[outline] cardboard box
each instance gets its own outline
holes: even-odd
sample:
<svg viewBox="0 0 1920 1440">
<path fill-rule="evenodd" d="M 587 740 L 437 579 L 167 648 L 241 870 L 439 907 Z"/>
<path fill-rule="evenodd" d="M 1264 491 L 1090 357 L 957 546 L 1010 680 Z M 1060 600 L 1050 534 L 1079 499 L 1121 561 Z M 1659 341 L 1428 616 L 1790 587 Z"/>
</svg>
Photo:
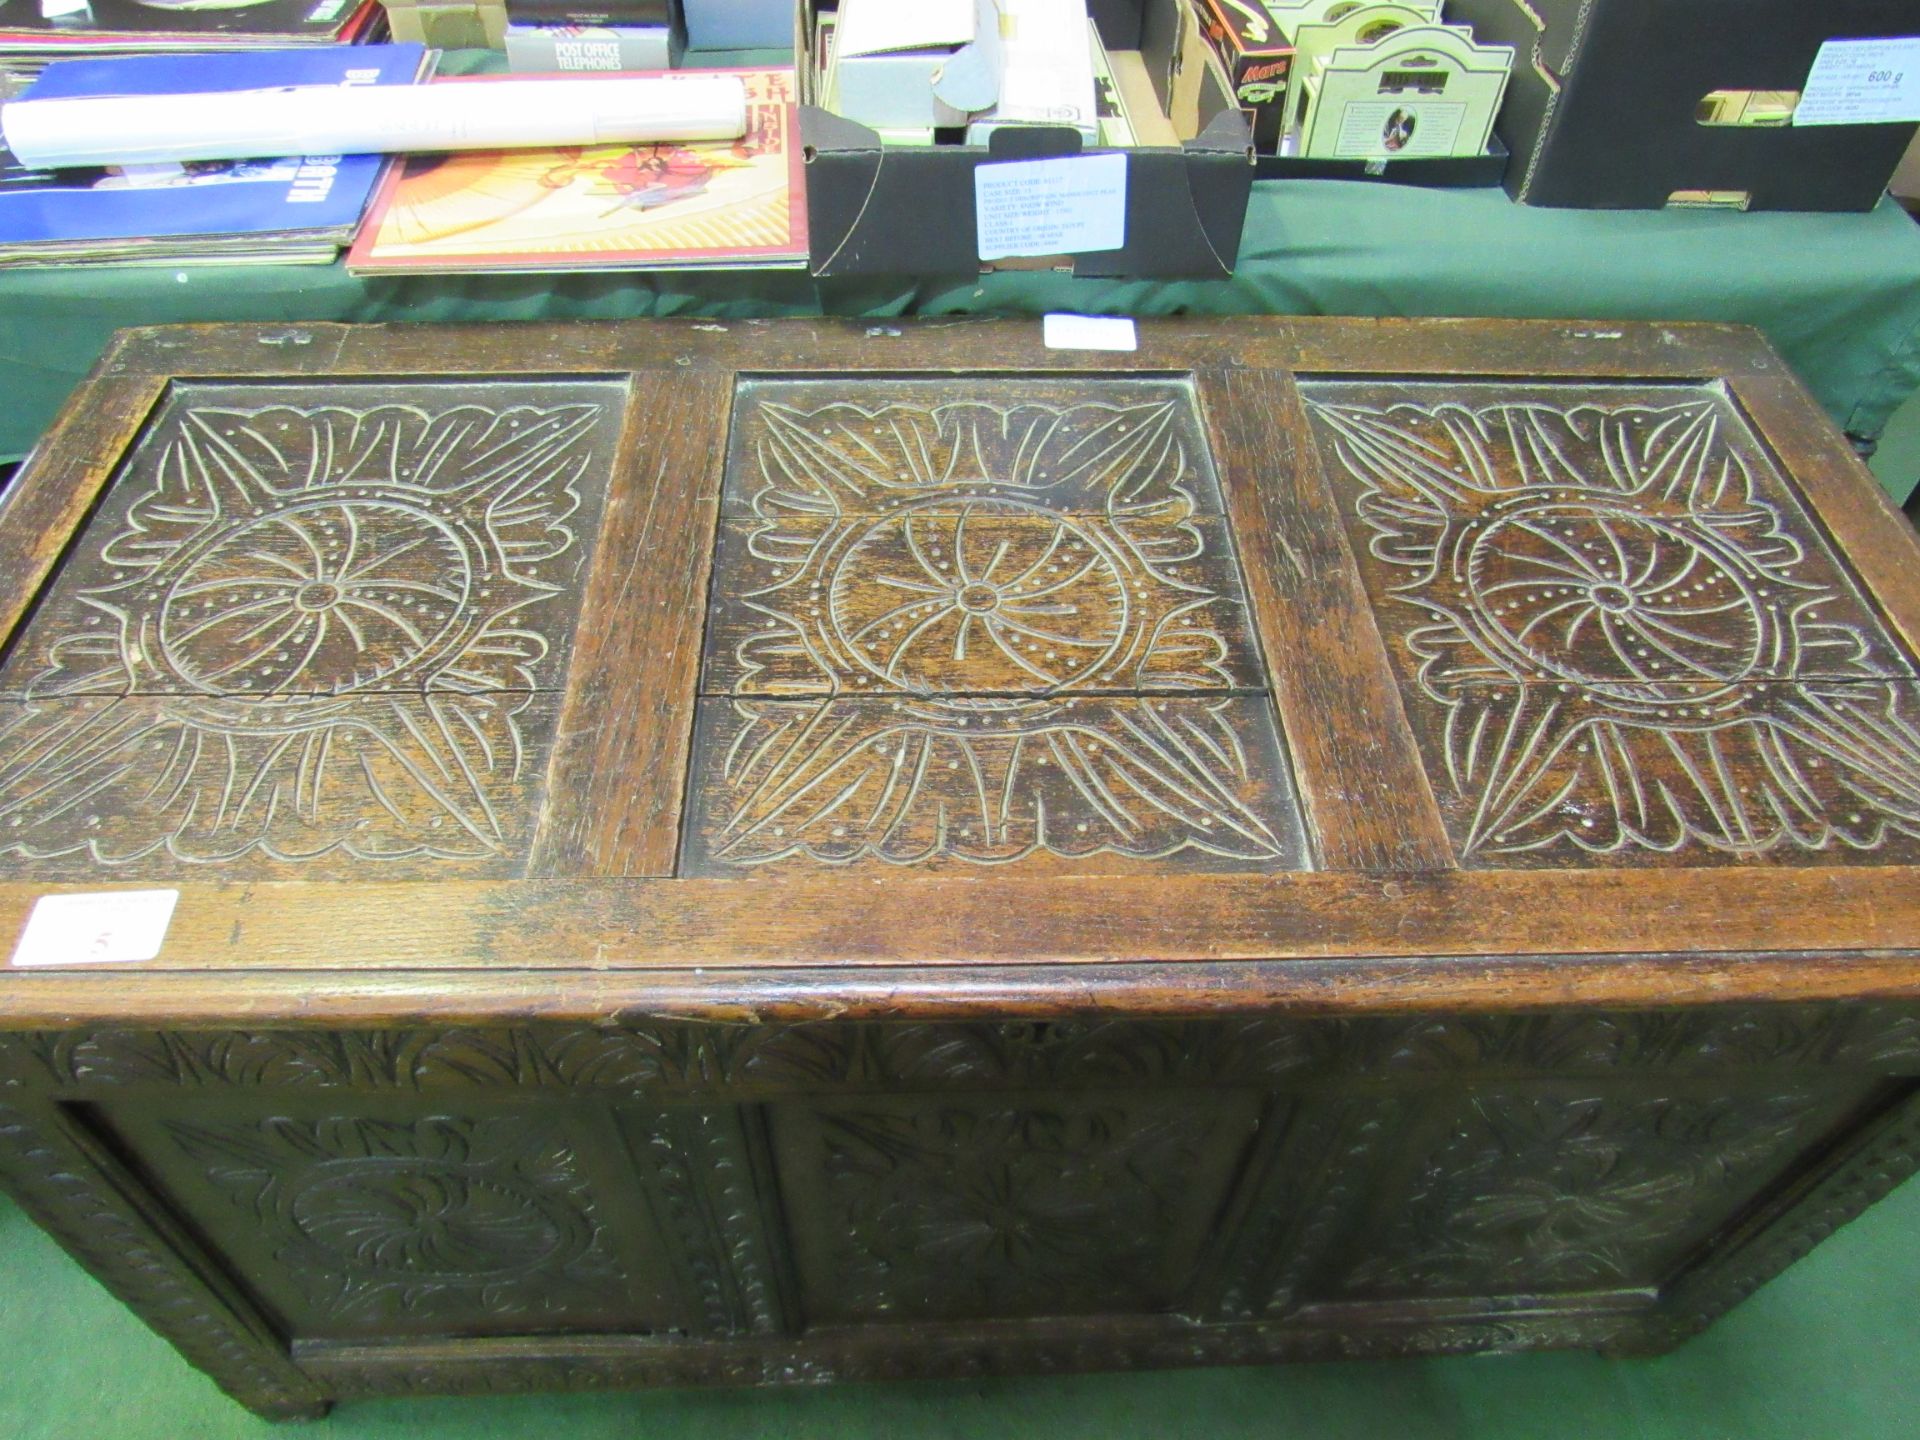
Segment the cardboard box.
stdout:
<svg viewBox="0 0 1920 1440">
<path fill-rule="evenodd" d="M 786 49 L 792 44 L 792 0 L 681 0 L 688 49 L 710 50 Z"/>
<path fill-rule="evenodd" d="M 654 71 L 672 68 L 671 30 L 665 26 L 603 27 L 510 23 L 506 28 L 505 45 L 510 70 L 519 73 Z"/>
<path fill-rule="evenodd" d="M 1191 0 L 1200 14 L 1207 37 L 1223 65 L 1238 106 L 1249 114 L 1257 150 L 1274 150 L 1285 124 L 1285 102 L 1294 48 L 1257 0 Z"/>
<path fill-rule="evenodd" d="M 441 49 L 474 48 L 503 49 L 508 14 L 501 0 L 465 0 L 461 3 L 418 4 L 411 0 L 383 0 L 392 40 L 417 42 Z"/>
<path fill-rule="evenodd" d="M 1909 0 L 1468 0 L 1448 0 L 1447 20 L 1472 25 L 1478 40 L 1514 44 L 1518 60 L 1496 130 L 1514 154 L 1505 182 L 1510 195 L 1528 204 L 1574 208 L 1659 209 L 1678 199 L 1764 210 L 1859 211 L 1874 207 L 1916 128 L 1909 124 L 1811 126 L 1702 124 L 1708 98 L 1725 91 L 1801 91 L 1821 45 L 1829 39 L 1886 37 L 1920 33 L 1920 6 Z"/>
<path fill-rule="evenodd" d="M 953 127 L 966 125 L 974 113 L 993 99 L 999 67 L 999 13 L 994 0 L 923 0 L 911 5 L 897 0 L 841 0 L 829 78 L 838 114 L 871 127 Z"/>
<path fill-rule="evenodd" d="M 1889 185 L 1889 191 L 1911 209 L 1920 201 L 1920 135 L 1916 135 L 1903 156 Z"/>
<path fill-rule="evenodd" d="M 1091 149 L 1077 130 L 1063 126 L 1008 126 L 993 133 L 987 145 L 885 146 L 874 130 L 809 103 L 801 105 L 812 271 L 816 276 L 976 274 L 982 267 L 977 252 L 973 171 L 982 163 L 1078 154 Z M 1251 134 L 1229 95 L 1216 97 L 1211 121 L 1177 145 L 1129 148 L 1125 243 L 1117 250 L 1059 258 L 1055 265 L 1078 276 L 1221 278 L 1233 271 L 1253 175 Z M 1165 37 L 1174 31 L 1188 0 L 1090 0 L 1089 11 L 1109 51 L 1146 52 L 1148 38 L 1159 37 L 1159 63 L 1172 53 Z M 813 101 L 813 3 L 800 0 L 796 22 L 804 98 Z M 1170 76 L 1155 75 L 1153 89 L 1164 100 Z"/>
</svg>

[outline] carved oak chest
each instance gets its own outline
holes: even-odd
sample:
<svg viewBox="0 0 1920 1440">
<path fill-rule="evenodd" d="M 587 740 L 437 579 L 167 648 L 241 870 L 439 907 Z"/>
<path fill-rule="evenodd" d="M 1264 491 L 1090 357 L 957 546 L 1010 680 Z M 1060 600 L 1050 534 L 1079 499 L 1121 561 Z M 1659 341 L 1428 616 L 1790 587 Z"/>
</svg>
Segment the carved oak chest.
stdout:
<svg viewBox="0 0 1920 1440">
<path fill-rule="evenodd" d="M 80 926 L 0 968 L 0 1181 L 95 1274 L 245 1405 L 281 1417 L 372 1394 L 683 1382 L 749 1382 L 1567 1346 L 1656 1351 L 1696 1331 L 1910 1171 L 1920 1139 L 1920 557 L 1911 534 L 1760 339 L 1717 327 L 1250 321 L 1146 324 L 1137 354 L 1050 352 L 1025 322 L 148 330 L 123 335 L 10 492 L 0 527 L 0 927 L 11 940 L 52 892 L 177 891 L 157 956 L 140 960 Z"/>
</svg>

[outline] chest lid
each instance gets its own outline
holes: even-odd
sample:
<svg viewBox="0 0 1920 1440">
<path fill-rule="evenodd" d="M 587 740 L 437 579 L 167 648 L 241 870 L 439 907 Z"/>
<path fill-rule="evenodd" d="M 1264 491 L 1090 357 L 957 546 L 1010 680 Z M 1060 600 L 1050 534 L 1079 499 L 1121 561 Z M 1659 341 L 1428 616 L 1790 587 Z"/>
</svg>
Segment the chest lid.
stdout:
<svg viewBox="0 0 1920 1440">
<path fill-rule="evenodd" d="M 1911 940 L 1920 827 L 1920 598 L 1912 538 L 1762 341 L 1728 328 L 1250 320 L 1149 325 L 1136 355 L 1051 353 L 1024 322 L 870 328 L 818 322 L 465 329 L 316 327 L 297 348 L 245 327 L 128 332 L 17 483 L 0 520 L 0 869 L 13 910 L 52 886 L 177 883 L 200 963 L 391 968 L 428 942 L 402 924 L 328 958 L 319 935 L 215 944 L 215 920 L 266 904 L 314 922 L 378 902 L 434 916 L 447 963 L 463 968 L 702 957 L 722 965 L 1092 963 L 1883 948 Z"/>
</svg>

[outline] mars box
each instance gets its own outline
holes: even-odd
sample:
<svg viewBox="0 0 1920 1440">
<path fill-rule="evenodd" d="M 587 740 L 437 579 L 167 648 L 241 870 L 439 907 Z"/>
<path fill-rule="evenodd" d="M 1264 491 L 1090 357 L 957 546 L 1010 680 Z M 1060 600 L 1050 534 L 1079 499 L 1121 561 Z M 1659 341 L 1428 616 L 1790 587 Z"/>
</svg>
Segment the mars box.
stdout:
<svg viewBox="0 0 1920 1440">
<path fill-rule="evenodd" d="M 1240 108 L 1250 116 L 1257 149 L 1272 152 L 1284 127 L 1285 102 L 1294 47 L 1275 21 L 1256 0 L 1237 3 L 1232 0 L 1191 0 L 1199 12 L 1208 38 L 1222 62 Z"/>
</svg>

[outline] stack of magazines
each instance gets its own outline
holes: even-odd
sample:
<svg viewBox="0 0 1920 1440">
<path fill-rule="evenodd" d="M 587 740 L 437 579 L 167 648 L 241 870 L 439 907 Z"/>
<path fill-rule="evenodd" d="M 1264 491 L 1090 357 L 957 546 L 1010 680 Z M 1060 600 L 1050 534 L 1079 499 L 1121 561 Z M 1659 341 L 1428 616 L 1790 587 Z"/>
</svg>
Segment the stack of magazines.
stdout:
<svg viewBox="0 0 1920 1440">
<path fill-rule="evenodd" d="M 31 76 L 48 63 L 59 59 L 207 50 L 246 50 L 368 41 L 386 21 L 378 0 L 0 0 L 0 74 Z"/>
<path fill-rule="evenodd" d="M 145 164 L 99 169 L 29 170 L 0 145 L 0 267 L 91 264 L 330 263 L 352 236 L 370 197 L 391 161 L 383 155 L 307 156 L 282 159 Z M 31 85 L 0 77 L 0 85 L 35 99 L 245 90 L 304 85 L 406 85 L 426 79 L 430 52 L 415 44 L 63 61 L 47 67 Z"/>
</svg>

